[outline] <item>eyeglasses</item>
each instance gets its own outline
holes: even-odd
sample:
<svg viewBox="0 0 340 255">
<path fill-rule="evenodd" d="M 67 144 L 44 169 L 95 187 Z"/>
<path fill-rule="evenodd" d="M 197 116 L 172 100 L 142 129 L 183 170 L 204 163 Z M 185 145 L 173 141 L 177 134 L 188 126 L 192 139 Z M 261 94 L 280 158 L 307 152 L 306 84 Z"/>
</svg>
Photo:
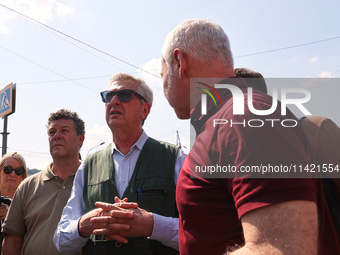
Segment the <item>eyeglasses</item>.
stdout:
<svg viewBox="0 0 340 255">
<path fill-rule="evenodd" d="M 9 174 L 14 170 L 16 175 L 20 176 L 21 175 L 25 172 L 25 169 L 22 167 L 15 168 L 15 169 L 11 166 L 7 165 L 9 166 L 4 166 L 4 169 L 3 169 L 6 174 Z"/>
<path fill-rule="evenodd" d="M 136 92 L 132 90 L 128 89 L 121 89 L 123 90 L 113 91 L 104 91 L 100 93 L 102 98 L 103 103 L 107 103 L 111 102 L 112 98 L 116 95 L 121 102 L 126 102 L 130 101 L 132 94 L 133 94 L 140 99 L 145 101 L 146 102 L 147 102 L 145 98 L 143 96 Z"/>
</svg>

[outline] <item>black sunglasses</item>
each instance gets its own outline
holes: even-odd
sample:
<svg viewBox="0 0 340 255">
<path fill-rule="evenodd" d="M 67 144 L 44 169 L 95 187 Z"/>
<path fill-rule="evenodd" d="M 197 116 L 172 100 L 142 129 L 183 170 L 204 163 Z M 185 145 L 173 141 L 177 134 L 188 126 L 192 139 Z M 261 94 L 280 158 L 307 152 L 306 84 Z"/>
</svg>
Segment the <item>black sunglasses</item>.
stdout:
<svg viewBox="0 0 340 255">
<path fill-rule="evenodd" d="M 100 93 L 102 98 L 103 103 L 107 103 L 111 102 L 112 98 L 116 95 L 121 102 L 126 102 L 130 101 L 132 94 L 133 94 L 140 99 L 145 101 L 146 102 L 147 102 L 145 98 L 143 96 L 136 92 L 132 90 L 128 89 L 121 89 L 123 90 L 113 91 L 104 91 Z"/>
<path fill-rule="evenodd" d="M 14 170 L 16 175 L 20 176 L 21 175 L 25 172 L 25 169 L 22 167 L 15 168 L 15 169 L 11 166 L 7 165 L 9 166 L 4 166 L 4 169 L 3 169 L 6 174 L 9 174 Z"/>
</svg>

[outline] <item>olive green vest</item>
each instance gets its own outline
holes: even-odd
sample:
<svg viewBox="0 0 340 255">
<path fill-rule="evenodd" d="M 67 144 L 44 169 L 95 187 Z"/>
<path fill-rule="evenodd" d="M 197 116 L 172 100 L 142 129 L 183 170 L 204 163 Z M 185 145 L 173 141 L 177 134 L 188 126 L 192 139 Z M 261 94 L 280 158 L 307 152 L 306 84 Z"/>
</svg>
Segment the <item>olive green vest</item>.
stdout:
<svg viewBox="0 0 340 255">
<path fill-rule="evenodd" d="M 178 213 L 175 198 L 175 191 L 176 189 L 174 180 L 175 166 L 178 151 L 178 147 L 149 138 L 147 139 L 142 149 L 131 178 L 122 197 L 123 198 L 127 197 L 129 202 L 137 202 L 140 208 L 161 215 L 168 217 L 178 217 Z M 95 202 L 100 201 L 114 203 L 114 197 L 119 196 L 115 185 L 114 168 L 111 145 L 103 150 L 93 154 L 88 157 L 85 162 L 84 185 L 84 191 L 83 195 L 87 211 L 95 209 Z M 157 241 L 149 239 L 145 237 L 137 238 L 129 238 L 128 244 L 123 244 L 113 241 L 106 241 L 104 236 L 92 236 L 83 249 L 83 254 L 124 254 L 128 255 L 135 254 L 179 254 L 177 251 L 164 245 Z"/>
</svg>

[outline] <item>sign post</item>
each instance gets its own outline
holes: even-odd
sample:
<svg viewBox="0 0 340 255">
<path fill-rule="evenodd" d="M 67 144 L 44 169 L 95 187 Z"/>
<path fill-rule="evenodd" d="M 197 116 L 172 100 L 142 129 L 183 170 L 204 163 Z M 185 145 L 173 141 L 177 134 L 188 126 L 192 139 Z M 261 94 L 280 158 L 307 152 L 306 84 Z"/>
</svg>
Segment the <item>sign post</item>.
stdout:
<svg viewBox="0 0 340 255">
<path fill-rule="evenodd" d="M 1 134 L 3 135 L 2 150 L 2 156 L 4 156 L 7 152 L 7 135 L 9 134 L 7 131 L 8 116 L 13 113 L 15 112 L 15 108 L 16 88 L 16 84 L 11 83 L 4 88 L 0 91 L 0 117 L 3 117 L 4 121 L 4 126 L 3 131 Z"/>
</svg>

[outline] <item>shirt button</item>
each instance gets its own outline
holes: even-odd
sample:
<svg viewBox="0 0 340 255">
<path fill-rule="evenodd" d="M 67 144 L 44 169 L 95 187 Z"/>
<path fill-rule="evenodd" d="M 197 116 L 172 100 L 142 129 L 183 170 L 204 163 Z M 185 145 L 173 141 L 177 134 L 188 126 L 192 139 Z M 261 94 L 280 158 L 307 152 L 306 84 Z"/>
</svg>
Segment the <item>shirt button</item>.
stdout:
<svg viewBox="0 0 340 255">
<path fill-rule="evenodd" d="M 125 161 L 128 159 L 125 157 L 124 160 Z"/>
<path fill-rule="evenodd" d="M 127 181 L 124 179 L 121 181 L 125 183 Z"/>
<path fill-rule="evenodd" d="M 67 187 L 63 186 L 63 190 L 64 189 Z"/>
</svg>

